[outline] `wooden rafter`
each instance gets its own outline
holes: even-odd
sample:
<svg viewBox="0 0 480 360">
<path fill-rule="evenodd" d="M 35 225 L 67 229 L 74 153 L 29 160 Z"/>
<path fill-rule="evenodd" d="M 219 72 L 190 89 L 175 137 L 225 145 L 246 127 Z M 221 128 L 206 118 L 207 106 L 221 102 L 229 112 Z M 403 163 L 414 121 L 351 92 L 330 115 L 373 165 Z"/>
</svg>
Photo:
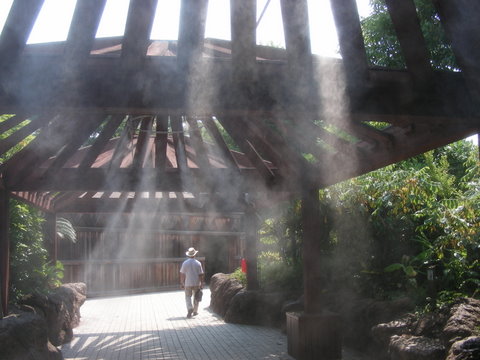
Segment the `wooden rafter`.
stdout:
<svg viewBox="0 0 480 360">
<path fill-rule="evenodd" d="M 166 151 L 167 153 L 168 127 L 168 116 L 156 116 L 156 126 L 155 149 L 155 168 L 163 172 L 167 164 L 167 156 Z"/>
<path fill-rule="evenodd" d="M 143 167 L 146 161 L 147 156 L 148 152 L 149 141 L 153 124 L 153 117 L 149 116 L 142 119 L 140 126 L 140 131 L 135 148 L 135 152 L 133 160 L 133 167 L 139 169 Z"/>
<path fill-rule="evenodd" d="M 238 165 L 229 148 L 212 118 L 209 117 L 202 119 L 202 121 L 210 135 L 218 146 L 227 166 L 237 169 Z"/>
<path fill-rule="evenodd" d="M 7 151 L 19 143 L 27 137 L 46 124 L 50 119 L 48 116 L 42 116 L 38 117 L 35 117 L 26 125 L 22 127 L 4 139 L 0 140 L 0 155 L 4 154 Z M 14 117 L 16 123 L 20 123 L 25 120 L 25 117 Z"/>
</svg>

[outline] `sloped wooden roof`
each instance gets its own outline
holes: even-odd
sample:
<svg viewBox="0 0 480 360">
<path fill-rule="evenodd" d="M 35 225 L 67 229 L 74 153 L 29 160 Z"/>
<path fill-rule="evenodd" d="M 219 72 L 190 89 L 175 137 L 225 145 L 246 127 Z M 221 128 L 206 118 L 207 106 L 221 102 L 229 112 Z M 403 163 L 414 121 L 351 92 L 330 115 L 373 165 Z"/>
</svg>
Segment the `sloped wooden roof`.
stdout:
<svg viewBox="0 0 480 360">
<path fill-rule="evenodd" d="M 233 1 L 231 18 L 232 42 L 204 40 L 207 0 L 182 0 L 178 41 L 173 43 L 152 42 L 149 38 L 157 0 L 131 0 L 124 37 L 107 40 L 94 38 L 106 0 L 85 0 L 77 2 L 67 41 L 61 44 L 40 46 L 25 46 L 43 0 L 15 0 L 0 38 L 0 113 L 16 115 L 0 125 L 0 132 L 13 131 L 10 136 L 0 140 L 0 154 L 4 154 L 34 132 L 36 139 L 0 165 L 2 187 L 18 194 L 22 192 L 39 204 L 51 195 L 69 197 L 71 192 L 179 192 L 202 193 L 297 192 L 302 188 L 324 187 L 407 158 L 477 133 L 479 129 L 480 57 L 480 6 L 472 1 L 435 0 L 461 72 L 436 71 L 432 68 L 412 0 L 386 1 L 406 62 L 406 70 L 373 68 L 368 66 L 355 0 L 331 0 L 343 60 L 325 60 L 311 55 L 308 26 L 318 19 L 307 11 L 307 0 L 281 0 L 286 50 L 257 46 L 255 40 L 255 0 Z M 131 166 L 123 168 L 116 162 L 113 174 L 93 165 L 125 117 L 140 119 Z M 141 167 L 150 130 L 156 133 L 155 146 L 164 146 L 169 133 L 176 139 L 177 168 L 165 167 L 166 156 L 158 157 L 147 171 Z M 211 167 L 201 133 L 195 130 L 197 126 L 206 127 L 228 168 Z M 183 132 L 187 123 L 192 131 L 189 138 L 198 158 L 197 168 L 191 168 L 183 156 L 185 145 Z M 249 161 L 250 167 L 239 167 L 219 128 L 220 124 Z M 77 168 L 64 167 L 91 138 L 96 140 Z M 41 167 L 53 155 L 55 159 L 46 169 Z M 373 128 L 374 123 L 386 125 Z"/>
</svg>

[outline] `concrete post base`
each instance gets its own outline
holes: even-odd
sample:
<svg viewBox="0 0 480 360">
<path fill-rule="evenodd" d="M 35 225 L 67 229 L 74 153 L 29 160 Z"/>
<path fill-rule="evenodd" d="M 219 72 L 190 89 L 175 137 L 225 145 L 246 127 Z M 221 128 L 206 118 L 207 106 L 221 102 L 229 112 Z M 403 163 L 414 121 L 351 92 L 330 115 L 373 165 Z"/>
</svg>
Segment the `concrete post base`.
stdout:
<svg viewBox="0 0 480 360">
<path fill-rule="evenodd" d="M 311 314 L 290 312 L 286 314 L 287 320 L 288 354 L 299 360 L 336 360 L 341 359 L 342 355 L 341 324 L 340 316 L 336 314 L 332 313 Z"/>
</svg>

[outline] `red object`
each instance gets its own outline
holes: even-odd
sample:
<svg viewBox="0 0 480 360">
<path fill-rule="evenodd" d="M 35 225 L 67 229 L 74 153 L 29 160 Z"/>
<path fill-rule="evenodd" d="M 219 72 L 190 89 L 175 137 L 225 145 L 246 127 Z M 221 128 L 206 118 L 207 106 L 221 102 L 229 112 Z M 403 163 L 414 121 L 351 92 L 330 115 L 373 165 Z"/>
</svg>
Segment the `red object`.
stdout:
<svg viewBox="0 0 480 360">
<path fill-rule="evenodd" d="M 243 257 L 241 260 L 241 270 L 243 273 L 247 273 L 247 263 L 245 259 Z"/>
</svg>

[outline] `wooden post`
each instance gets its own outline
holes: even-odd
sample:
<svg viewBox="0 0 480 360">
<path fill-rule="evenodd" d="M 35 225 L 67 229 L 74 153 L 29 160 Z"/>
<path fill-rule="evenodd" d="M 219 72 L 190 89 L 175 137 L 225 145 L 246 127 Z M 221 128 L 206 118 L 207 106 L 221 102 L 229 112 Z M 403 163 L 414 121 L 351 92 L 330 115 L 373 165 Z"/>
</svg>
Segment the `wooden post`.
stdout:
<svg viewBox="0 0 480 360">
<path fill-rule="evenodd" d="M 8 192 L 4 190 L 0 190 L 0 277 L 1 275 L 0 282 L 1 310 L 2 310 L 0 318 L 8 314 L 9 284 L 9 276 L 10 266 L 9 262 L 10 254 L 9 225 L 9 196 Z"/>
<path fill-rule="evenodd" d="M 321 293 L 324 275 L 322 269 L 322 243 L 327 236 L 325 227 L 321 220 L 320 206 L 317 189 L 313 189 L 305 184 L 302 196 L 303 247 L 304 285 L 304 313 L 287 313 L 287 324 L 288 353 L 298 360 L 314 360 L 318 359 L 331 360 L 341 359 L 342 344 L 341 337 L 341 320 L 339 315 L 326 311 L 322 306 L 323 301 Z"/>
<path fill-rule="evenodd" d="M 322 225 L 320 221 L 320 207 L 318 195 L 318 189 L 312 190 L 305 190 L 302 195 L 302 208 L 303 238 L 303 261 L 304 283 L 304 307 L 305 313 L 310 314 L 318 313 L 322 311 L 321 301 L 321 294 L 320 290 L 322 286 L 319 280 L 321 279 L 321 239 Z"/>
<path fill-rule="evenodd" d="M 259 288 L 258 277 L 257 260 L 258 226 L 258 221 L 256 213 L 253 206 L 248 206 L 247 210 L 245 213 L 245 221 L 246 247 L 245 255 L 247 264 L 247 290 L 256 290 Z"/>
</svg>

